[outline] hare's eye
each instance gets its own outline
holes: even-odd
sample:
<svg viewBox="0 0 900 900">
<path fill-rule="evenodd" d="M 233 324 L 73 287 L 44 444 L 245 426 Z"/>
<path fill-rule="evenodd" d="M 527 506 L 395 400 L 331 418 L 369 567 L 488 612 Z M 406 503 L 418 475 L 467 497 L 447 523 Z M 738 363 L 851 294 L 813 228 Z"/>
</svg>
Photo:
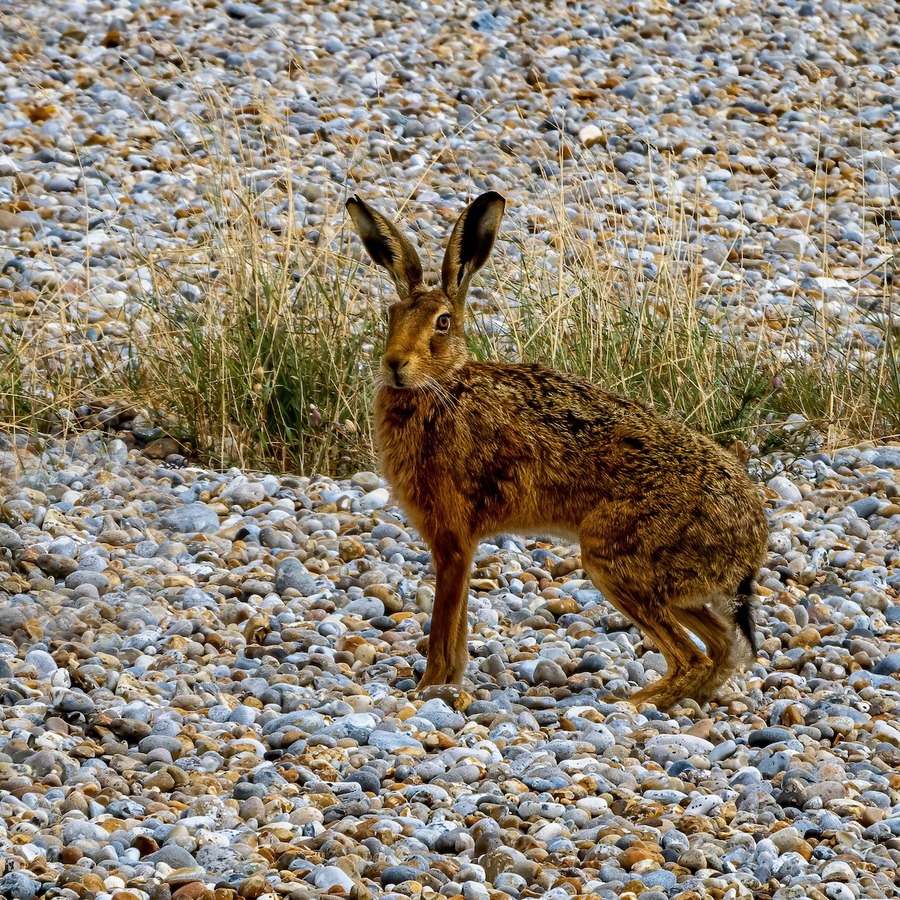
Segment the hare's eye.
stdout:
<svg viewBox="0 0 900 900">
<path fill-rule="evenodd" d="M 450 315 L 447 313 L 443 313 L 436 319 L 436 327 L 438 331 L 445 332 L 449 330 L 451 319 Z"/>
</svg>

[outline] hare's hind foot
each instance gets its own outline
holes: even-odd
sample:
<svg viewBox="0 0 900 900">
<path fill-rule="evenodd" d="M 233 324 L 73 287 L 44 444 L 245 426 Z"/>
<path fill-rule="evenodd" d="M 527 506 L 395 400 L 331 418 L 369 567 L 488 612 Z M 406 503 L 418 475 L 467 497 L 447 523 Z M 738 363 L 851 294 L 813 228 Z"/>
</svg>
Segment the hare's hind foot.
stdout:
<svg viewBox="0 0 900 900">
<path fill-rule="evenodd" d="M 707 702 L 732 671 L 732 645 L 728 623 L 708 607 L 678 607 L 623 587 L 614 592 L 607 580 L 596 577 L 595 581 L 609 601 L 655 643 L 666 660 L 667 670 L 665 677 L 632 695 L 631 703 L 654 703 L 658 709 L 668 709 L 681 699 L 690 698 L 700 703 Z M 704 654 L 688 633 L 688 628 L 699 636 L 706 646 L 709 654 Z"/>
<path fill-rule="evenodd" d="M 672 606 L 665 611 L 665 618 L 671 616 L 669 629 L 652 633 L 644 628 L 657 645 L 667 661 L 667 673 L 663 678 L 632 696 L 632 703 L 654 703 L 658 709 L 669 709 L 680 700 L 691 699 L 702 705 L 712 700 L 721 686 L 738 667 L 736 658 L 735 642 L 732 638 L 733 629 L 725 619 L 707 605 L 686 607 Z M 706 653 L 701 651 L 688 632 L 695 634 L 703 643 Z"/>
<path fill-rule="evenodd" d="M 705 656 L 702 662 L 688 672 L 675 672 L 666 676 L 634 693 L 630 699 L 631 703 L 636 706 L 643 704 L 653 704 L 660 710 L 668 710 L 682 700 L 691 699 L 701 705 L 711 700 L 721 684 L 721 680 L 713 662 Z"/>
</svg>

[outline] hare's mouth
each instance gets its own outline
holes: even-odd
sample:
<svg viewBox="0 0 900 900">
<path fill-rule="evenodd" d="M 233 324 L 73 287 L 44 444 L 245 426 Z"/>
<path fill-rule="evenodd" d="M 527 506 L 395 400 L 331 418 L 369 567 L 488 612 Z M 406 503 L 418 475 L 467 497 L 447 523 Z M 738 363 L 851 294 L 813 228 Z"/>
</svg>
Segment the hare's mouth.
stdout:
<svg viewBox="0 0 900 900">
<path fill-rule="evenodd" d="M 416 386 L 412 384 L 408 373 L 398 372 L 390 370 L 382 370 L 379 379 L 379 386 L 400 390 L 407 390 L 412 389 Z"/>
<path fill-rule="evenodd" d="M 430 385 L 433 379 L 418 377 L 412 373 L 404 371 L 399 372 L 387 371 L 382 371 L 379 380 L 379 386 L 394 390 L 410 392 L 415 392 L 427 389 Z"/>
</svg>

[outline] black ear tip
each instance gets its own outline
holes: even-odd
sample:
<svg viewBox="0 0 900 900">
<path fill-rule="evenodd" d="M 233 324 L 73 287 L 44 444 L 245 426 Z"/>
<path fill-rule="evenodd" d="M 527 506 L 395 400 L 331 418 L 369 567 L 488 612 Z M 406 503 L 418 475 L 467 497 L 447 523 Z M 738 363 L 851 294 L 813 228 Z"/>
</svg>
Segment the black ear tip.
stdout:
<svg viewBox="0 0 900 900">
<path fill-rule="evenodd" d="M 481 205 L 486 205 L 493 204 L 498 202 L 505 207 L 506 200 L 502 195 L 495 191 L 490 191 L 480 195 L 475 202 Z"/>
<path fill-rule="evenodd" d="M 360 205 L 361 202 L 359 197 L 356 195 L 351 195 L 345 203 L 345 208 L 349 209 L 352 206 Z"/>
</svg>

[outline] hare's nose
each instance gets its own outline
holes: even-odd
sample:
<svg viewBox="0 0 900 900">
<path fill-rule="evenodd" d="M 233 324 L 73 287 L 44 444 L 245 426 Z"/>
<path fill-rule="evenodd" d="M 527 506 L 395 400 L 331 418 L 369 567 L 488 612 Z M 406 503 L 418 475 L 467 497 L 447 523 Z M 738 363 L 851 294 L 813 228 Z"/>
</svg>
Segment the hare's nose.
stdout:
<svg viewBox="0 0 900 900">
<path fill-rule="evenodd" d="M 406 366 L 409 361 L 395 358 L 385 358 L 385 364 L 391 374 L 396 385 L 402 385 L 402 380 L 401 372 Z"/>
</svg>

